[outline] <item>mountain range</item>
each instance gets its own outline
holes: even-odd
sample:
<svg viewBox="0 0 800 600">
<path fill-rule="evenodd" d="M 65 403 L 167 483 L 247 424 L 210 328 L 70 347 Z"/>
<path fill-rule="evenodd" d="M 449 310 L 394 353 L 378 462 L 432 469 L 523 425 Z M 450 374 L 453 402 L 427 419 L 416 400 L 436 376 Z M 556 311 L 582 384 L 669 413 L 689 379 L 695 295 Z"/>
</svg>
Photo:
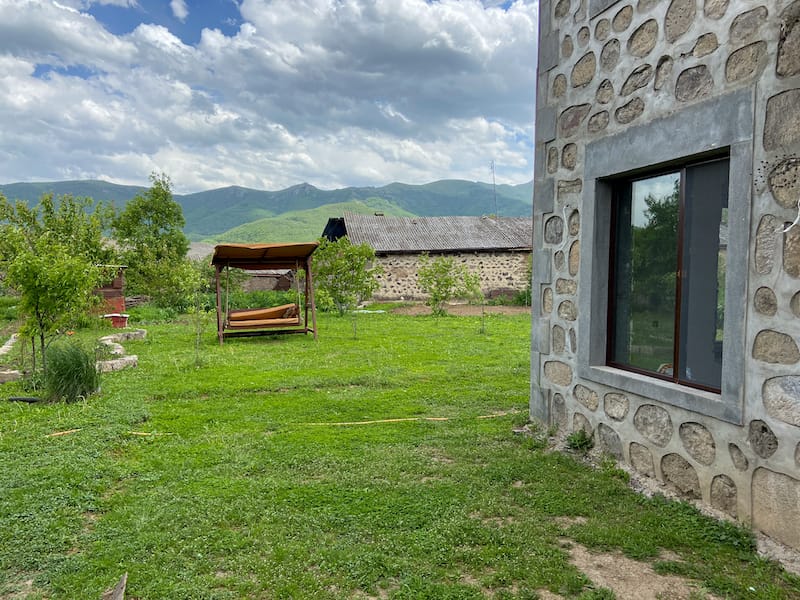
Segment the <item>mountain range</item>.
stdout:
<svg viewBox="0 0 800 600">
<path fill-rule="evenodd" d="M 342 216 L 343 211 L 367 213 L 382 212 L 387 215 L 446 216 L 477 216 L 495 213 L 504 216 L 530 216 L 532 203 L 532 182 L 515 185 L 498 185 L 460 180 L 442 180 L 422 185 L 393 183 L 380 187 L 349 187 L 325 191 L 305 182 L 279 191 L 265 191 L 235 186 L 182 195 L 174 193 L 174 199 L 181 204 L 186 222 L 184 231 L 191 240 L 242 242 L 266 241 L 285 242 L 316 238 L 320 235 L 328 217 Z M 0 192 L 8 199 L 34 203 L 45 193 L 91 198 L 97 201 L 110 201 L 120 210 L 130 198 L 147 191 L 145 187 L 120 185 L 98 180 L 0 184 Z"/>
</svg>

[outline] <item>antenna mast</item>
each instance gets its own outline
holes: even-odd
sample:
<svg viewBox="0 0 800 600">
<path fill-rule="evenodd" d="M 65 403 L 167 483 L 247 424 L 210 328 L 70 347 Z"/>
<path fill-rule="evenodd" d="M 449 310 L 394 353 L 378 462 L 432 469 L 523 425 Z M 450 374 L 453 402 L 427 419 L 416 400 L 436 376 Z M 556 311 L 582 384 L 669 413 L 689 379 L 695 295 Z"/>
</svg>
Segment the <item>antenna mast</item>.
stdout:
<svg viewBox="0 0 800 600">
<path fill-rule="evenodd" d="M 494 213 L 495 217 L 499 217 L 497 203 L 496 189 L 495 174 L 495 162 L 493 158 L 490 163 L 490 168 L 492 176 L 493 201 L 494 203 Z"/>
</svg>

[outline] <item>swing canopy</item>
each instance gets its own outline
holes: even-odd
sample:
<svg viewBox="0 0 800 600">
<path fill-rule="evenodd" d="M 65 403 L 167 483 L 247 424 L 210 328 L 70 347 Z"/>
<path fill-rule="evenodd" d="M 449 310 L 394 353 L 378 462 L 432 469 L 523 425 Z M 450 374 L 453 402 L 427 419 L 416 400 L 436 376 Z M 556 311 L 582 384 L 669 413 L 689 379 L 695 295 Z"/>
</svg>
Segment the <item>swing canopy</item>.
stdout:
<svg viewBox="0 0 800 600">
<path fill-rule="evenodd" d="M 316 315 L 313 291 L 311 256 L 318 246 L 317 242 L 270 244 L 221 244 L 216 246 L 212 258 L 212 264 L 215 268 L 216 286 L 218 337 L 221 345 L 225 337 L 234 337 L 291 333 L 312 333 L 316 339 Z M 228 305 L 228 290 L 226 285 L 224 306 L 222 296 L 222 272 L 234 268 L 251 271 L 288 270 L 292 272 L 298 295 L 297 303 L 273 307 L 237 310 L 231 310 Z M 301 293 L 297 273 L 301 268 L 305 273 L 305 284 L 302 293 L 306 299 L 303 305 L 304 318 L 301 319 Z M 312 321 L 309 327 L 309 315 Z"/>
</svg>

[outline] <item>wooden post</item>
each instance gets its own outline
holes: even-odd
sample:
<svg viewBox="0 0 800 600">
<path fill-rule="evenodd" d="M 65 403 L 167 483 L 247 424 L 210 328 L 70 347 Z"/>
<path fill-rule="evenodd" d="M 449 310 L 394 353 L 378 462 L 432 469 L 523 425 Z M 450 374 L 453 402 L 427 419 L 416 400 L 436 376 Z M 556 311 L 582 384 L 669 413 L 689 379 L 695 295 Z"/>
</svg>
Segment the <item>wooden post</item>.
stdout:
<svg viewBox="0 0 800 600">
<path fill-rule="evenodd" d="M 312 323 L 314 340 L 317 340 L 317 331 L 316 314 L 312 273 L 312 258 L 309 256 L 306 260 L 306 323 L 308 322 L 307 319 L 308 304 L 311 304 Z"/>
<path fill-rule="evenodd" d="M 223 345 L 223 321 L 221 303 L 221 287 L 220 283 L 221 265 L 217 264 L 215 267 L 216 299 L 217 321 L 219 345 Z"/>
</svg>

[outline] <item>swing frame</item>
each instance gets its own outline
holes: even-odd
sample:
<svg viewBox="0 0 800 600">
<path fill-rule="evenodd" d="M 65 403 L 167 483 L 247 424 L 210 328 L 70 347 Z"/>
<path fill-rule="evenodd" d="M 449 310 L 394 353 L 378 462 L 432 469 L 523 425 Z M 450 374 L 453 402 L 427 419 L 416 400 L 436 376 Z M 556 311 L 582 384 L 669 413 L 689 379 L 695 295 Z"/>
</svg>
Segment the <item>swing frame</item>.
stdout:
<svg viewBox="0 0 800 600">
<path fill-rule="evenodd" d="M 266 335 L 301 333 L 312 333 L 317 340 L 316 308 L 314 300 L 311 256 L 318 246 L 318 242 L 273 244 L 220 244 L 216 246 L 211 261 L 215 269 L 217 324 L 218 338 L 221 346 L 225 337 L 248 337 Z M 224 269 L 229 276 L 231 268 L 256 271 L 271 270 L 288 270 L 292 272 L 297 292 L 297 304 L 259 309 L 245 309 L 230 311 L 229 306 L 229 286 L 226 280 L 225 305 L 223 310 L 222 301 L 221 277 Z M 304 315 L 300 318 L 300 289 L 297 274 L 300 269 L 304 269 L 306 275 L 303 293 L 305 298 Z M 293 306 L 297 307 L 296 314 L 286 317 L 287 313 Z M 309 328 L 309 316 L 312 322 Z"/>
</svg>

